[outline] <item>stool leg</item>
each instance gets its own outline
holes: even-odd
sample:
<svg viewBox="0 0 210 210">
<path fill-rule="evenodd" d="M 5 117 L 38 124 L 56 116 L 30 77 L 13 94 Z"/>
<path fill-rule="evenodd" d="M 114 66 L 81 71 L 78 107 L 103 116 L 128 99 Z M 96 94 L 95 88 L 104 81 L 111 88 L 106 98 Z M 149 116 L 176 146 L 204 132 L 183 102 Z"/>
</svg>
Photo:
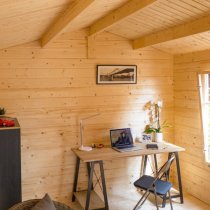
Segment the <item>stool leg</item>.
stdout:
<svg viewBox="0 0 210 210">
<path fill-rule="evenodd" d="M 157 194 L 155 188 L 154 189 L 155 198 L 155 202 L 156 204 L 157 210 L 159 210 L 157 199 Z"/>
<path fill-rule="evenodd" d="M 142 195 L 142 197 L 141 198 L 135 206 L 133 210 L 135 210 L 140 209 L 142 205 L 143 205 L 150 193 L 147 191 Z"/>
<path fill-rule="evenodd" d="M 171 198 L 170 189 L 168 192 L 170 204 L 171 210 L 173 210 L 172 202 Z"/>
</svg>

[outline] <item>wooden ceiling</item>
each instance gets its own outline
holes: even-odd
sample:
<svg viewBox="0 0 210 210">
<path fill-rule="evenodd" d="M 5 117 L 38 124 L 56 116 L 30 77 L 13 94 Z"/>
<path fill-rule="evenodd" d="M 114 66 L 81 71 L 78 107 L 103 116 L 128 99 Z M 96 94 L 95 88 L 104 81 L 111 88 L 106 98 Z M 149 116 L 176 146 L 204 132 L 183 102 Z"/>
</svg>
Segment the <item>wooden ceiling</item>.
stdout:
<svg viewBox="0 0 210 210">
<path fill-rule="evenodd" d="M 75 31 L 84 28 L 89 28 L 89 37 L 105 31 L 118 35 L 133 41 L 133 48 L 136 49 L 151 46 L 173 54 L 202 50 L 210 48 L 210 0 L 117 0 L 31 0 L 2 0 L 0 4 L 0 49 L 36 40 L 41 40 L 42 46 L 46 46 L 55 40 L 66 31 Z"/>
<path fill-rule="evenodd" d="M 0 49 L 4 48 L 36 40 L 38 40 L 40 37 L 49 26 L 64 10 L 69 2 L 69 0 L 46 0 L 42 1 L 38 0 L 1 0 L 0 3 Z"/>
<path fill-rule="evenodd" d="M 153 33 L 189 22 L 195 20 L 208 14 L 210 14 L 210 1 L 204 0 L 159 0 L 139 11 L 112 27 L 109 31 L 116 34 L 126 37 L 130 39 L 135 39 L 142 36 Z M 197 2 L 202 2 L 202 4 Z M 205 7 L 204 5 L 205 2 Z"/>
</svg>

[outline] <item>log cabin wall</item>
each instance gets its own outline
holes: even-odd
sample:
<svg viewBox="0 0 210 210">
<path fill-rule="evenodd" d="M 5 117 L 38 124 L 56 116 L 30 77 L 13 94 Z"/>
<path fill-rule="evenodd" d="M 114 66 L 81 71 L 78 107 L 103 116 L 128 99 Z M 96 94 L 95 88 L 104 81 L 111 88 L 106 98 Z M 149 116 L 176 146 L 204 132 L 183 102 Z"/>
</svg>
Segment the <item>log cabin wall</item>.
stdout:
<svg viewBox="0 0 210 210">
<path fill-rule="evenodd" d="M 175 85 L 174 89 L 175 105 L 174 111 L 175 119 L 175 126 L 174 130 L 175 134 L 175 140 L 174 140 L 176 144 L 186 148 L 185 152 L 181 154 L 182 173 L 182 177 L 184 189 L 194 196 L 207 203 L 210 204 L 210 199 L 209 195 L 210 187 L 210 182 L 209 178 L 210 174 L 210 169 L 209 164 L 205 163 L 203 150 L 204 148 L 204 144 L 202 136 L 202 127 L 201 121 L 198 83 L 198 79 L 197 72 L 204 71 L 209 71 L 210 67 L 210 60 L 209 56 L 210 50 L 192 53 L 176 55 L 174 59 L 175 64 L 174 71 L 174 75 Z"/>
<path fill-rule="evenodd" d="M 132 127 L 134 136 L 139 136 L 145 125 L 145 113 L 142 107 L 150 100 L 155 99 L 159 96 L 164 102 L 164 108 L 161 117 L 173 125 L 173 56 L 152 48 L 141 50 L 132 50 L 132 44 L 128 40 L 112 34 L 104 33 L 88 39 L 86 30 L 76 32 L 64 34 L 55 42 L 45 48 L 41 48 L 38 41 L 6 49 L 0 51 L 0 104 L 7 109 L 7 115 L 17 117 L 21 125 L 22 137 L 22 172 L 23 200 L 41 197 L 46 191 L 56 200 L 62 201 L 69 198 L 72 190 L 75 162 L 75 158 L 70 149 L 79 145 L 79 119 L 98 113 L 101 115 L 85 122 L 84 133 L 84 144 L 99 143 L 109 144 L 109 128 Z M 131 158 L 123 161 L 115 160 L 104 163 L 108 192 L 117 194 L 119 189 L 128 191 L 129 187 L 133 187 L 133 182 L 138 175 L 139 165 L 138 158 Z M 138 83 L 130 85 L 96 85 L 96 64 L 130 64 L 138 66 Z M 80 188 L 84 187 L 87 180 L 86 168 L 82 167 L 80 175 Z M 165 134 L 166 139 L 173 142 L 173 128 L 169 128 Z"/>
</svg>

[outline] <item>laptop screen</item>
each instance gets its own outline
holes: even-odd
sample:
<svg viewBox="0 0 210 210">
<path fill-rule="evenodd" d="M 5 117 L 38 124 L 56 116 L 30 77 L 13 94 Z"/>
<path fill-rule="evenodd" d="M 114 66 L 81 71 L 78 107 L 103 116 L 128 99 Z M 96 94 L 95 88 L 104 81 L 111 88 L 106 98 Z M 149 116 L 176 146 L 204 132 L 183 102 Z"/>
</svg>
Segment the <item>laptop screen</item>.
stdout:
<svg viewBox="0 0 210 210">
<path fill-rule="evenodd" d="M 130 128 L 123 128 L 121 129 L 114 129 L 110 130 L 110 134 L 111 146 L 114 147 L 121 147 L 126 146 L 124 147 L 131 145 L 133 145 L 133 140 Z"/>
</svg>

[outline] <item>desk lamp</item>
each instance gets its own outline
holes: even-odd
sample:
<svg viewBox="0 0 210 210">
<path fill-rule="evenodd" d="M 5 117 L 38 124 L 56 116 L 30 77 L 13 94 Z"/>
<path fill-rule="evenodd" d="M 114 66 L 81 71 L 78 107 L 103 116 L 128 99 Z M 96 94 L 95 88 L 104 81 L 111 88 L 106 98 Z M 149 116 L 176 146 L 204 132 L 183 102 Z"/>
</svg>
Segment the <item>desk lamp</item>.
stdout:
<svg viewBox="0 0 210 210">
<path fill-rule="evenodd" d="M 82 118 L 80 121 L 80 139 L 81 143 L 79 149 L 79 150 L 86 151 L 91 151 L 92 149 L 92 147 L 88 146 L 84 146 L 83 143 L 83 134 L 84 126 L 83 122 L 86 120 L 96 117 L 97 116 L 101 114 L 99 113 L 97 113 L 97 114 L 89 116 L 90 117 Z"/>
</svg>

